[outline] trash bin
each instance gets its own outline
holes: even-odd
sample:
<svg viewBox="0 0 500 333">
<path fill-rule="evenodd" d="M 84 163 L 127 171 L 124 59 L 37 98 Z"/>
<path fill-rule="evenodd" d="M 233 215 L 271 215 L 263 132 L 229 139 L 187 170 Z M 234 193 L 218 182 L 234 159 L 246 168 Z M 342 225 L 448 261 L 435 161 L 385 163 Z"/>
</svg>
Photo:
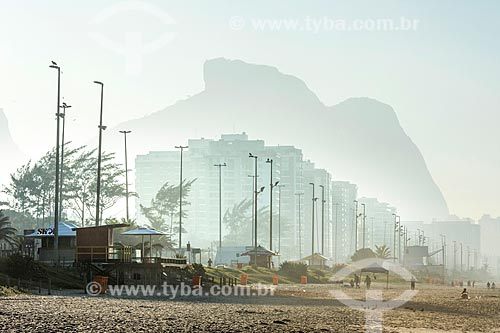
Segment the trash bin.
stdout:
<svg viewBox="0 0 500 333">
<path fill-rule="evenodd" d="M 241 280 L 240 278 L 241 282 L 240 280 L 241 283 L 239 284 L 243 285 L 247 285 L 248 275 L 246 274 L 241 274 Z"/>
<path fill-rule="evenodd" d="M 192 285 L 193 289 L 200 288 L 201 286 L 202 277 L 200 276 L 193 276 L 192 281 Z"/>
<path fill-rule="evenodd" d="M 105 276 L 95 276 L 93 281 L 100 285 L 100 294 L 105 294 L 107 290 L 108 282 L 108 280 L 109 278 Z"/>
<path fill-rule="evenodd" d="M 307 276 L 303 276 L 305 275 L 301 276 L 301 284 L 307 284 Z"/>
<path fill-rule="evenodd" d="M 273 275 L 273 285 L 278 285 L 278 275 Z"/>
</svg>

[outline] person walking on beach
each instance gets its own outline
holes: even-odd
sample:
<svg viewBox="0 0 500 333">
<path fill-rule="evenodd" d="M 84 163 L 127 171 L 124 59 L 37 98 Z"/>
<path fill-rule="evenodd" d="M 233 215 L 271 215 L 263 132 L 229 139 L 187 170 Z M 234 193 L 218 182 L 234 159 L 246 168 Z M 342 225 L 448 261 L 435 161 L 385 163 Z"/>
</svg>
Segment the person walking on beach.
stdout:
<svg viewBox="0 0 500 333">
<path fill-rule="evenodd" d="M 415 290 L 415 287 L 416 281 L 414 276 L 413 275 L 410 282 L 411 290 Z"/>
<path fill-rule="evenodd" d="M 491 289 L 495 289 L 496 287 L 495 283 L 493 282 L 492 281 L 491 288 Z"/>
<path fill-rule="evenodd" d="M 371 283 L 371 279 L 368 274 L 367 276 L 366 274 L 365 282 L 367 290 L 368 289 L 370 289 Z"/>
<path fill-rule="evenodd" d="M 490 282 L 488 281 L 486 285 L 488 290 L 489 288 L 490 290 Z"/>
<path fill-rule="evenodd" d="M 360 277 L 356 274 L 355 273 L 354 277 L 356 288 L 360 288 Z"/>
</svg>

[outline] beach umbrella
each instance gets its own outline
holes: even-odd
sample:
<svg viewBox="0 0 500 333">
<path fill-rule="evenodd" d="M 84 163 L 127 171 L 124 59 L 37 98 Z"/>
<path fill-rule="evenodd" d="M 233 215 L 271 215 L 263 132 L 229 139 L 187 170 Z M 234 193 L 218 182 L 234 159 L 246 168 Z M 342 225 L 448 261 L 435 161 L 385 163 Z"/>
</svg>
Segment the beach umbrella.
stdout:
<svg viewBox="0 0 500 333">
<path fill-rule="evenodd" d="M 168 235 L 168 233 L 161 231 L 145 226 L 141 226 L 136 229 L 130 230 L 122 233 L 122 235 L 128 235 L 141 236 L 142 240 L 142 246 L 141 259 L 143 259 L 144 253 L 144 236 L 149 236 L 150 238 L 150 251 L 149 256 L 151 260 L 152 248 L 152 236 L 155 236 Z"/>
</svg>

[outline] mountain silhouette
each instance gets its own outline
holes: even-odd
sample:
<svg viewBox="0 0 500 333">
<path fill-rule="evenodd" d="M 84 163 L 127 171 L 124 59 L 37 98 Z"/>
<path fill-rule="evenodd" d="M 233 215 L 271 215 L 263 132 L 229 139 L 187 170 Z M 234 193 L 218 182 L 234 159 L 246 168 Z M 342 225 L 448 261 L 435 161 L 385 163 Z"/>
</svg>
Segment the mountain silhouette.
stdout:
<svg viewBox="0 0 500 333">
<path fill-rule="evenodd" d="M 11 136 L 8 123 L 8 120 L 2 109 L 0 107 L 0 151 L 2 155 L 0 165 L 0 190 L 9 179 L 9 174 L 14 172 L 17 168 L 21 166 L 24 157 L 18 147 L 14 142 Z"/>
<path fill-rule="evenodd" d="M 301 149 L 305 156 L 331 172 L 334 179 L 348 180 L 357 184 L 362 195 L 376 197 L 397 207 L 402 219 L 426 219 L 448 217 L 448 208 L 442 194 L 433 179 L 419 150 L 400 126 L 395 112 L 389 105 L 367 98 L 352 98 L 334 106 L 325 106 L 303 81 L 294 76 L 283 74 L 273 67 L 246 63 L 242 61 L 217 58 L 206 62 L 204 68 L 205 89 L 201 92 L 164 109 L 140 119 L 133 120 L 120 124 L 115 130 L 128 129 L 133 131 L 128 143 L 130 156 L 154 150 L 173 150 L 174 145 L 185 144 L 189 138 L 217 138 L 221 133 L 246 132 L 253 138 L 263 139 L 269 145 L 293 145 Z M 122 152 L 123 144 L 120 136 L 114 135 L 104 138 L 104 150 Z"/>
</svg>

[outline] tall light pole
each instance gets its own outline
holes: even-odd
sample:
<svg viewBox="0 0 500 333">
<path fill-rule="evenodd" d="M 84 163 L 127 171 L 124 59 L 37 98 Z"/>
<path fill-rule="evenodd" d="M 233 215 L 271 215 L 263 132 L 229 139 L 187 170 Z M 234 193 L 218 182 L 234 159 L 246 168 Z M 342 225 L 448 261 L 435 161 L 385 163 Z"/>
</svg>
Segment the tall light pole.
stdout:
<svg viewBox="0 0 500 333">
<path fill-rule="evenodd" d="M 325 190 L 324 185 L 319 185 L 322 191 L 321 206 L 322 213 L 322 217 L 321 224 L 322 222 L 321 229 L 321 254 L 324 255 L 324 245 L 325 241 L 324 232 L 325 228 L 324 227 L 325 203 L 324 194 L 325 194 Z"/>
<path fill-rule="evenodd" d="M 180 149 L 180 175 L 179 196 L 179 251 L 181 250 L 182 246 L 182 212 L 183 182 L 183 153 L 184 149 L 190 148 L 188 146 L 184 146 L 180 145 L 181 146 L 175 146 L 176 149 Z"/>
<path fill-rule="evenodd" d="M 301 196 L 305 194 L 303 193 L 296 193 L 294 194 L 298 196 L 298 230 L 299 242 L 298 246 L 299 254 L 299 260 L 302 260 L 302 237 L 301 218 Z"/>
<path fill-rule="evenodd" d="M 331 208 L 335 207 L 335 231 L 333 239 L 334 239 L 334 263 L 337 263 L 337 253 L 338 249 L 337 245 L 338 241 L 338 209 L 339 203 L 334 203 Z"/>
<path fill-rule="evenodd" d="M 251 241 L 252 239 L 251 245 L 255 244 L 254 243 L 254 226 L 255 228 L 254 219 L 254 207 L 255 203 L 254 196 L 254 192 L 256 191 L 255 186 L 255 181 L 254 183 L 255 177 L 254 175 L 249 175 L 247 176 L 252 178 L 252 213 L 251 226 L 252 224 Z"/>
<path fill-rule="evenodd" d="M 358 248 L 358 201 L 356 200 L 354 200 L 355 206 L 355 252 L 357 252 Z"/>
<path fill-rule="evenodd" d="M 63 187 L 64 167 L 64 163 L 65 141 L 65 129 L 66 109 L 72 107 L 63 102 L 61 106 L 59 107 L 63 109 L 63 113 L 59 116 L 63 119 L 62 131 L 61 144 L 61 148 L 60 181 L 59 192 L 60 196 L 59 203 L 59 212 L 58 221 L 62 221 L 63 201 Z"/>
<path fill-rule="evenodd" d="M 257 189 L 258 163 L 258 157 L 254 155 L 251 153 L 249 153 L 249 158 L 253 158 L 254 160 L 254 200 L 253 198 L 254 204 L 254 253 L 254 265 L 257 266 L 257 248 L 258 244 L 257 233 L 257 223 L 258 219 L 257 214 L 257 197 L 258 193 Z"/>
<path fill-rule="evenodd" d="M 464 243 L 460 242 L 460 272 L 464 271 L 463 270 L 463 244 Z"/>
<path fill-rule="evenodd" d="M 59 149 L 60 117 L 60 67 L 53 60 L 51 65 L 48 67 L 52 68 L 57 69 L 58 76 L 57 77 L 57 95 L 56 114 L 57 126 L 56 143 L 56 149 L 55 153 L 56 165 L 55 186 L 54 225 L 54 231 L 53 229 L 54 237 L 54 247 L 55 257 L 58 264 L 59 260 L 58 237 L 59 212 L 58 214 L 59 207 L 58 203 L 59 197 L 59 172 L 60 174 L 59 165 Z"/>
<path fill-rule="evenodd" d="M 106 126 L 103 126 L 103 83 L 98 81 L 94 81 L 94 83 L 100 85 L 101 89 L 100 102 L 100 111 L 99 134 L 98 156 L 97 175 L 97 181 L 96 185 L 97 189 L 96 200 L 96 226 L 99 226 L 100 214 L 100 203 L 101 181 L 101 176 L 102 142 L 102 133 L 106 128 Z"/>
<path fill-rule="evenodd" d="M 125 160 L 125 164 L 126 190 L 126 216 L 127 224 L 130 220 L 129 215 L 129 191 L 128 170 L 128 161 L 127 140 L 127 134 L 131 133 L 131 131 L 129 130 L 121 130 L 120 133 L 124 134 L 124 142 Z"/>
<path fill-rule="evenodd" d="M 278 200 L 279 204 L 278 209 L 278 254 L 280 254 L 280 256 L 278 256 L 278 262 L 280 265 L 281 247 L 281 188 L 285 186 L 286 185 L 278 185 Z"/>
<path fill-rule="evenodd" d="M 227 165 L 226 163 L 220 164 L 221 163 L 213 165 L 218 168 L 219 176 L 219 251 L 222 247 L 222 198 L 221 191 L 222 193 L 221 180 L 221 171 L 222 167 L 226 167 Z"/>
<path fill-rule="evenodd" d="M 396 259 L 396 234 L 398 231 L 398 221 L 397 221 L 399 217 L 397 214 L 393 213 L 392 215 L 394 216 L 394 222 L 393 239 L 393 260 L 395 263 Z"/>
<path fill-rule="evenodd" d="M 363 217 L 362 222 L 363 226 L 363 238 L 362 240 L 363 248 L 365 248 L 366 234 L 366 207 L 365 203 L 360 204 L 363 206 Z"/>
<path fill-rule="evenodd" d="M 315 184 L 311 182 L 311 183 L 308 184 L 312 186 L 312 203 L 311 210 L 312 208 L 311 233 L 311 255 L 310 266 L 312 266 L 314 253 L 314 229 L 315 209 L 315 203 L 317 198 L 315 196 Z"/>
<path fill-rule="evenodd" d="M 279 180 L 274 183 L 273 182 L 273 160 L 268 158 L 267 157 L 266 163 L 270 163 L 270 217 L 269 238 L 270 236 L 269 244 L 269 248 L 272 252 L 272 242 L 273 236 L 272 238 L 273 230 L 273 189 L 279 184 Z"/>
<path fill-rule="evenodd" d="M 402 259 L 401 244 L 401 238 L 403 235 L 403 227 L 401 223 L 400 218 L 398 218 L 399 223 L 398 238 L 398 249 L 399 263 L 402 263 Z"/>
</svg>

